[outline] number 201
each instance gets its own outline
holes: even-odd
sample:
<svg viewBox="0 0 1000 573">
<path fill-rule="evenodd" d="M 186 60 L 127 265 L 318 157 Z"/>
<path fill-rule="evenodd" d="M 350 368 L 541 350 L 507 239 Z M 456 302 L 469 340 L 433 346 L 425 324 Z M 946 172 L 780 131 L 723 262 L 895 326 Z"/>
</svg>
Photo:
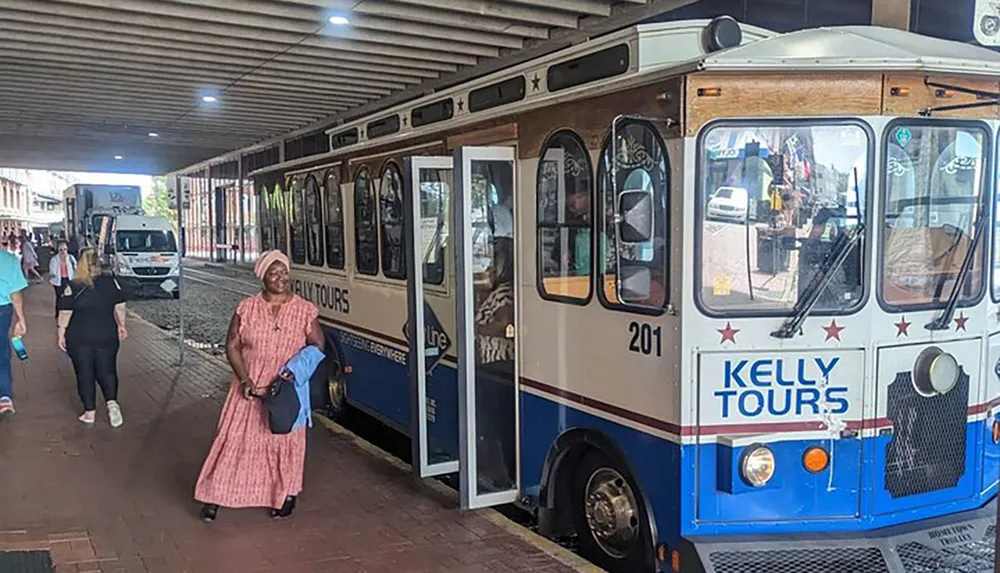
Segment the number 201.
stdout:
<svg viewBox="0 0 1000 573">
<path fill-rule="evenodd" d="M 649 324 L 644 323 L 642 324 L 634 321 L 629 324 L 629 330 L 631 334 L 631 340 L 629 346 L 630 351 L 647 355 L 661 356 L 661 338 L 662 328 L 658 326 L 654 328 Z"/>
</svg>

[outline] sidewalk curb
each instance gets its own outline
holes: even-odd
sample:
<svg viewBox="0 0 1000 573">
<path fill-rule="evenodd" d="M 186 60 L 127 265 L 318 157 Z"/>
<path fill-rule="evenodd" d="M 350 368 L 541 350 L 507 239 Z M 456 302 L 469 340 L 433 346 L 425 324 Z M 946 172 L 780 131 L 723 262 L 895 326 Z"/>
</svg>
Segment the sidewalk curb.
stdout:
<svg viewBox="0 0 1000 573">
<path fill-rule="evenodd" d="M 475 511 L 507 533 L 520 539 L 578 573 L 604 573 L 604 570 L 597 567 L 576 554 L 562 547 L 548 539 L 515 523 L 492 508 L 484 508 Z M 404 463 L 398 458 L 367 441 L 323 415 L 313 412 L 313 419 L 332 433 L 347 438 L 357 447 L 370 455 L 391 465 L 402 472 L 413 475 L 412 467 Z M 458 503 L 458 492 L 435 480 L 419 480 L 420 485 L 434 492 Z"/>
<path fill-rule="evenodd" d="M 495 510 L 490 508 L 475 510 L 500 529 L 539 550 L 577 573 L 604 573 L 604 570 L 550 540 L 515 523 Z M 313 412 L 312 419 L 333 434 L 346 438 L 356 447 L 371 456 L 387 463 L 402 472 L 412 475 L 412 467 L 374 444 L 367 441 L 323 415 Z M 458 503 L 458 492 L 435 480 L 420 480 L 421 485 Z M 226 369 L 230 368 L 225 359 L 211 354 L 188 344 L 188 348 L 201 357 Z M 134 320 L 168 335 L 176 341 L 178 337 L 173 332 L 167 331 L 148 321 L 130 309 L 127 314 Z"/>
</svg>

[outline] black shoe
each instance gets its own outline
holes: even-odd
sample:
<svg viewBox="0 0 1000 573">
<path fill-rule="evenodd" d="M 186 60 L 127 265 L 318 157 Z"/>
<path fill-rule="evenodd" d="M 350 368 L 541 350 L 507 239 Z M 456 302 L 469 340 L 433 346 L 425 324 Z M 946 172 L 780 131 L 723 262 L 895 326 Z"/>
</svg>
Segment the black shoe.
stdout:
<svg viewBox="0 0 1000 573">
<path fill-rule="evenodd" d="M 271 510 L 271 517 L 275 519 L 287 518 L 293 513 L 296 503 L 296 496 L 287 496 L 282 507 L 276 510 L 274 509 Z"/>
<path fill-rule="evenodd" d="M 215 504 L 204 504 L 202 507 L 200 516 L 203 521 L 208 522 L 212 522 L 216 519 L 219 508 L 219 506 Z"/>
</svg>

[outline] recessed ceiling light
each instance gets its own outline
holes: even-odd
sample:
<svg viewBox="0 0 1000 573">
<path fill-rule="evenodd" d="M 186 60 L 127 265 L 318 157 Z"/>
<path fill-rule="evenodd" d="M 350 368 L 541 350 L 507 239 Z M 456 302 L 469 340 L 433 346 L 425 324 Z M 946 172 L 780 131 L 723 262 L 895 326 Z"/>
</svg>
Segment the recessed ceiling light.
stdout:
<svg viewBox="0 0 1000 573">
<path fill-rule="evenodd" d="M 329 23 L 335 25 L 342 26 L 349 25 L 349 21 L 346 17 L 338 15 L 328 17 Z"/>
<path fill-rule="evenodd" d="M 159 137 L 159 134 L 155 132 L 149 132 L 148 135 L 149 137 L 153 137 L 154 138 Z"/>
<path fill-rule="evenodd" d="M 208 103 L 213 103 L 217 101 L 217 99 L 215 96 L 207 95 L 202 97 L 202 101 Z"/>
<path fill-rule="evenodd" d="M 114 158 L 116 160 L 121 160 L 123 157 L 120 155 L 115 155 Z"/>
</svg>

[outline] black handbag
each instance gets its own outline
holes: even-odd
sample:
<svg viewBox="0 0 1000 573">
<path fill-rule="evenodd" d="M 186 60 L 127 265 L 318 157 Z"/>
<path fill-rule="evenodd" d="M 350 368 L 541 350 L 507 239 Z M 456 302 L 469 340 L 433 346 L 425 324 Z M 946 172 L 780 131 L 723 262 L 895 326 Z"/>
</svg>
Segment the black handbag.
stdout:
<svg viewBox="0 0 1000 573">
<path fill-rule="evenodd" d="M 300 412 L 301 404 L 297 394 L 293 379 L 286 378 L 278 375 L 261 394 L 253 394 L 256 398 L 261 400 L 267 412 L 269 425 L 272 434 L 281 435 L 291 433 Z"/>
</svg>

